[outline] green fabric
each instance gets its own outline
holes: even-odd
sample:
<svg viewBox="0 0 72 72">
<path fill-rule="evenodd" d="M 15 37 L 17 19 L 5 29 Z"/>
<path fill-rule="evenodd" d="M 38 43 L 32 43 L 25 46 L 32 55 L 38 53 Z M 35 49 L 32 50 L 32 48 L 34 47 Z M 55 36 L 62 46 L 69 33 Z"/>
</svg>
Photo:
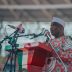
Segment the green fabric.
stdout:
<svg viewBox="0 0 72 72">
<path fill-rule="evenodd" d="M 19 70 L 22 70 L 22 60 L 23 52 L 21 50 L 18 54 L 18 62 Z"/>
<path fill-rule="evenodd" d="M 12 48 L 12 46 L 10 45 L 6 45 L 5 48 L 5 50 L 11 50 Z"/>
</svg>

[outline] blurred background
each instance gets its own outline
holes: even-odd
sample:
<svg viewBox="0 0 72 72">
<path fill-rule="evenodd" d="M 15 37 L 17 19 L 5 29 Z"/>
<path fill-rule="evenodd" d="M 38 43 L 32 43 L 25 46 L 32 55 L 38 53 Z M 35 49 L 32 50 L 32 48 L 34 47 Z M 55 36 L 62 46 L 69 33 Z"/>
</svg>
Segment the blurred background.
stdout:
<svg viewBox="0 0 72 72">
<path fill-rule="evenodd" d="M 4 39 L 6 35 L 7 36 L 8 36 L 13 33 L 16 29 L 15 29 L 7 25 L 10 25 L 16 27 L 18 27 L 19 24 L 22 24 L 24 29 L 25 30 L 23 34 L 31 34 L 33 33 L 38 34 L 43 31 L 41 30 L 44 28 L 50 31 L 50 27 L 51 21 L 53 16 L 61 18 L 65 21 L 65 32 L 64 30 L 65 35 L 72 37 L 72 0 L 0 0 L 0 41 Z M 20 49 L 24 43 L 39 42 L 43 42 L 47 39 L 46 38 L 45 36 L 39 36 L 39 37 L 32 39 L 31 39 L 24 37 L 19 37 L 17 41 L 17 42 L 20 46 L 19 45 Z M 1 59 L 4 58 L 6 55 L 5 48 L 7 44 L 5 41 L 2 45 L 2 48 L 0 48 L 0 56 L 3 58 L 0 58 L 0 62 L 1 62 L 5 59 Z"/>
</svg>

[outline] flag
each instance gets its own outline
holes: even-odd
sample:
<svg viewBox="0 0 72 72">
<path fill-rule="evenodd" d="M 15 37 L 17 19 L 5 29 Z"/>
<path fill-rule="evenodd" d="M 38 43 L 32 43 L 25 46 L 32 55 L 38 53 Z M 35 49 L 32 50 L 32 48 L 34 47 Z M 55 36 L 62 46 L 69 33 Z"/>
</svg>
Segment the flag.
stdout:
<svg viewBox="0 0 72 72">
<path fill-rule="evenodd" d="M 47 48 L 47 45 L 45 45 L 44 43 L 39 43 L 39 44 L 37 44 L 35 43 L 35 44 L 32 43 L 32 44 L 31 43 L 28 43 L 25 47 L 20 49 L 20 52 L 18 52 L 18 65 L 19 65 L 19 70 L 25 69 L 24 70 L 27 70 L 28 72 L 42 72 L 42 69 L 45 63 L 45 61 L 47 56 L 46 55 L 47 55 L 47 51 L 46 51 L 48 48 Z M 45 48 L 44 47 L 45 47 Z M 47 49 L 46 48 L 47 48 Z M 45 49 L 45 50 L 44 50 Z"/>
</svg>

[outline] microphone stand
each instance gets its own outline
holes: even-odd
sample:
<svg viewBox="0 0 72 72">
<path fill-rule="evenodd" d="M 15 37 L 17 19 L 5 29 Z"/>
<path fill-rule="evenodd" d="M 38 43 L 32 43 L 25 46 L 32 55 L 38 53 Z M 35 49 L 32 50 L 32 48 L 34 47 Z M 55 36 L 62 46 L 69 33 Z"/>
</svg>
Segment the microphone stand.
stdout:
<svg viewBox="0 0 72 72">
<path fill-rule="evenodd" d="M 23 36 L 27 37 L 31 36 L 30 40 L 31 39 L 32 39 L 36 38 L 40 36 L 41 36 L 45 35 L 41 33 L 37 34 L 33 33 L 33 34 L 21 35 L 17 36 L 20 37 L 25 37 Z"/>
<path fill-rule="evenodd" d="M 24 36 L 33 36 L 33 37 L 36 36 L 35 34 L 28 34 L 28 35 L 20 35 L 18 33 L 19 32 L 19 29 L 16 30 L 15 32 L 13 32 L 10 36 L 7 36 L 0 42 L 0 47 L 3 47 L 1 46 L 1 43 L 3 43 L 6 40 L 8 39 L 9 40 L 8 43 L 11 45 L 12 49 L 10 50 L 5 65 L 4 64 L 3 71 L 2 72 L 16 72 L 16 57 L 17 57 L 18 50 L 17 47 L 18 47 L 18 44 L 16 44 L 18 37 L 24 37 Z M 6 70 L 6 68 L 9 61 L 10 60 L 10 68 L 8 70 Z M 13 66 L 13 63 L 14 63 L 14 66 Z M 8 70 L 10 70 L 8 71 Z M 13 36 L 12 35 L 13 35 Z M 11 37 L 12 36 L 12 37 Z"/>
<path fill-rule="evenodd" d="M 0 46 L 2 42 L 3 43 L 5 40 L 9 39 L 9 42 L 7 42 L 11 45 L 12 49 L 8 52 L 10 52 L 7 59 L 5 64 L 3 68 L 3 71 L 2 72 L 16 72 L 16 60 L 18 49 L 17 50 L 18 44 L 16 44 L 18 38 L 18 34 L 19 30 L 18 28 L 16 31 L 9 36 L 5 36 L 7 37 L 3 38 L 5 39 L 0 42 Z M 9 61 L 10 59 L 10 69 L 6 70 L 7 65 Z M 12 34 L 13 36 L 14 37 L 10 37 Z M 14 63 L 14 67 L 13 65 Z M 13 34 L 14 34 L 15 35 L 13 35 Z M 8 70 L 9 70 L 10 71 L 8 71 Z"/>
</svg>

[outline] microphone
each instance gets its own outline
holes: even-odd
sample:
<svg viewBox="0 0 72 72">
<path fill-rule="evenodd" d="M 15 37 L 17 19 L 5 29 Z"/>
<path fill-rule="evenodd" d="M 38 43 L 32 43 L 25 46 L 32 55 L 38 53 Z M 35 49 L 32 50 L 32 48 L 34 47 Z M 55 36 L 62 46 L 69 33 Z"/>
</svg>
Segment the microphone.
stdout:
<svg viewBox="0 0 72 72">
<path fill-rule="evenodd" d="M 44 27 L 42 30 L 42 31 L 45 36 L 47 36 L 51 37 L 49 30 L 45 29 Z"/>
<path fill-rule="evenodd" d="M 50 31 L 44 28 L 42 29 L 44 36 L 48 37 L 47 38 L 46 41 L 47 43 L 51 38 L 52 40 L 50 32 L 48 32 Z"/>
<path fill-rule="evenodd" d="M 7 25 L 10 27 L 14 29 L 19 31 L 19 33 L 24 33 L 25 31 L 21 23 L 20 25 L 19 23 L 18 27 L 13 26 L 11 25 Z"/>
<path fill-rule="evenodd" d="M 7 25 L 10 27 L 14 29 L 16 29 L 16 27 L 11 25 Z"/>
<path fill-rule="evenodd" d="M 17 26 L 19 27 L 15 28 L 19 30 L 19 33 L 24 33 L 25 31 L 21 23 L 20 25 Z"/>
</svg>

